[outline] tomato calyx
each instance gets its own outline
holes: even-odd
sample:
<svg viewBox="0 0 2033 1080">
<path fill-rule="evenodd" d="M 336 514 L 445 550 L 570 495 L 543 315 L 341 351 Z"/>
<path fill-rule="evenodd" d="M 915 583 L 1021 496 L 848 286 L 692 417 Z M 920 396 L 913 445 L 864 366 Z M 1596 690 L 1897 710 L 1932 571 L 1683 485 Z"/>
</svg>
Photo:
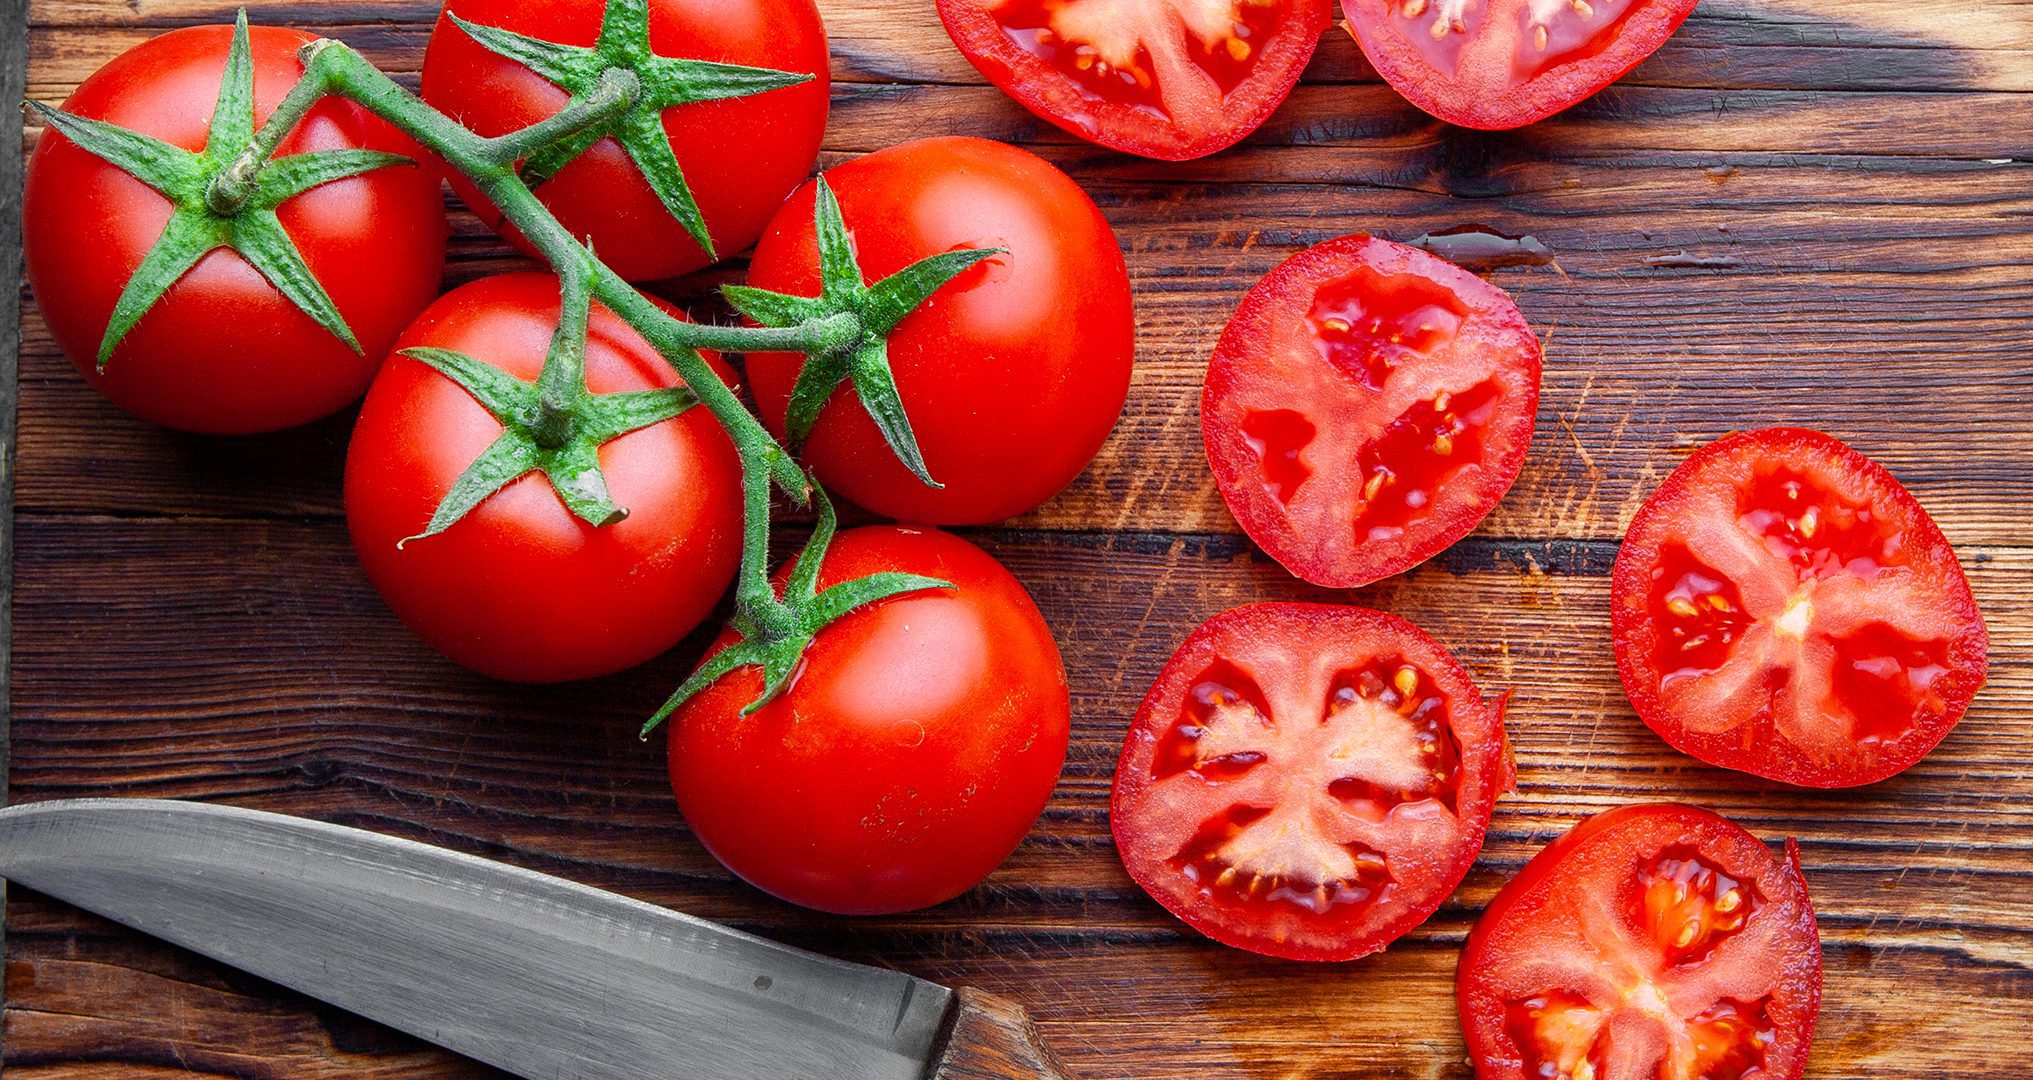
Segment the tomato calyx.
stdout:
<svg viewBox="0 0 2033 1080">
<path fill-rule="evenodd" d="M 741 709 L 741 716 L 747 717 L 776 699 L 785 690 L 812 640 L 831 623 L 863 607 L 891 597 L 913 592 L 957 588 L 951 581 L 903 572 L 881 572 L 841 582 L 821 591 L 817 587 L 820 570 L 837 529 L 837 514 L 822 488 L 813 479 L 809 488 L 819 516 L 811 539 L 797 557 L 780 595 L 765 585 L 758 596 L 745 583 L 728 627 L 739 639 L 708 657 L 641 729 L 643 740 L 690 699 L 732 671 L 746 667 L 760 667 L 765 677 L 761 695 Z"/>
<path fill-rule="evenodd" d="M 213 250 L 228 248 L 239 254 L 298 309 L 359 354 L 363 350 L 348 324 L 280 221 L 276 208 L 294 197 L 319 186 L 381 169 L 417 163 L 403 155 L 360 149 L 314 151 L 281 158 L 270 157 L 284 130 L 257 133 L 249 25 L 244 9 L 239 13 L 204 151 L 195 153 L 138 132 L 31 102 L 50 126 L 70 142 L 146 184 L 171 202 L 174 210 L 162 233 L 124 287 L 105 330 L 96 360 L 102 374 L 124 338 L 188 271 Z"/>
<path fill-rule="evenodd" d="M 616 72 L 631 72 L 636 82 L 633 102 L 600 122 L 573 130 L 547 145 L 534 149 L 519 166 L 525 185 L 536 189 L 603 139 L 613 139 L 624 149 L 658 199 L 712 260 L 720 257 L 663 125 L 666 109 L 690 104 L 751 96 L 812 81 L 813 75 L 764 68 L 660 56 L 651 48 L 648 0 L 608 0 L 597 42 L 589 47 L 562 44 L 474 23 L 448 13 L 451 22 L 483 48 L 521 64 L 573 96 L 575 101 L 593 97 Z"/>
<path fill-rule="evenodd" d="M 889 362 L 888 337 L 901 321 L 953 279 L 983 261 L 1006 252 L 999 248 L 968 248 L 926 257 L 871 285 L 866 283 L 838 201 L 823 175 L 816 180 L 815 228 L 822 282 L 818 297 L 800 297 L 747 286 L 725 285 L 721 292 L 736 311 L 764 327 L 787 328 L 812 325 L 832 317 L 838 324 L 838 332 L 827 346 L 811 352 L 794 385 L 787 407 L 786 430 L 795 448 L 809 436 L 823 408 L 840 385 L 851 380 L 854 392 L 899 460 L 928 487 L 943 488 L 929 473 L 897 389 Z"/>
</svg>

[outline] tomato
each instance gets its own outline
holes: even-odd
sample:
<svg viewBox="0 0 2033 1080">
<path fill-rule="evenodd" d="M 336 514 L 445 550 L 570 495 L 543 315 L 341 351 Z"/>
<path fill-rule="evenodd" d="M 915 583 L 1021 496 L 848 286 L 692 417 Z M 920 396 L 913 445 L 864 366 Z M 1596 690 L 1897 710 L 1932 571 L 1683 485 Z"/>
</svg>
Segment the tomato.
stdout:
<svg viewBox="0 0 2033 1080">
<path fill-rule="evenodd" d="M 438 175 L 424 151 L 399 131 L 350 102 L 328 97 L 281 142 L 277 156 L 362 149 L 402 155 L 411 160 L 309 188 L 274 207 L 274 216 L 358 343 L 358 352 L 284 295 L 240 251 L 220 246 L 197 258 L 119 343 L 100 371 L 99 352 L 120 297 L 171 224 L 178 205 L 146 183 L 46 127 L 27 171 L 25 198 L 26 269 L 39 307 L 57 344 L 92 385 L 119 407 L 150 422 L 199 433 L 240 434 L 281 430 L 331 414 L 361 396 L 394 338 L 438 293 L 447 231 Z M 64 112 L 141 133 L 196 155 L 207 148 L 213 114 L 219 110 L 234 27 L 204 25 L 165 33 L 119 55 L 84 82 L 64 105 Z M 249 32 L 253 119 L 264 120 L 302 76 L 297 50 L 314 37 L 294 30 L 256 27 Z"/>
<path fill-rule="evenodd" d="M 1955 554 L 1927 512 L 1886 470 L 1829 435 L 1801 429 L 1772 429 L 1728 436 L 1691 455 L 1638 512 L 1619 554 L 1612 579 L 1613 624 L 1619 675 L 1641 718 L 1672 745 L 1707 762 L 1798 785 L 1837 788 L 1874 782 L 1909 768 L 1948 735 L 1985 679 L 1988 633 Z"/>
<path fill-rule="evenodd" d="M 1068 176 L 1027 151 L 975 138 L 936 138 L 902 144 L 841 165 L 825 174 L 853 237 L 863 276 L 871 284 L 923 258 L 962 248 L 1002 248 L 1006 252 L 963 272 L 900 323 L 888 341 L 889 367 L 930 474 L 944 489 L 931 489 L 902 465 L 848 382 L 833 393 L 803 448 L 826 487 L 883 516 L 940 524 L 983 524 L 1023 513 L 1059 492 L 1086 467 L 1111 432 L 1127 397 L 1136 337 L 1127 272 L 1116 238 L 1094 204 Z M 814 226 L 815 185 L 806 185 L 785 205 L 754 252 L 749 285 L 798 296 L 818 296 L 820 273 Z M 746 366 L 761 417 L 782 437 L 791 394 L 805 356 L 750 353 Z"/>
<path fill-rule="evenodd" d="M 824 30 L 813 0 L 611 0 L 615 56 L 638 46 L 643 68 L 676 59 L 767 69 L 807 79 L 795 85 L 718 91 L 739 96 L 694 101 L 672 84 L 673 105 L 652 97 L 601 131 L 606 136 L 536 185 L 536 195 L 572 233 L 588 240 L 602 260 L 629 281 L 655 280 L 688 273 L 750 246 L 788 193 L 811 174 L 825 126 L 829 99 L 829 54 Z M 566 46 L 548 50 L 566 68 L 593 80 L 610 64 L 588 50 L 600 43 L 610 0 L 448 0 L 428 46 L 422 77 L 423 98 L 481 135 L 499 136 L 551 117 L 574 96 L 560 84 L 522 63 L 491 51 L 452 23 L 453 18 Z M 528 251 L 528 245 L 464 177 L 453 177 L 454 188 L 480 218 Z M 663 197 L 682 201 L 687 191 L 713 248 L 710 254 Z M 637 162 L 648 158 L 660 174 L 680 177 L 658 192 Z M 640 69 L 645 87 L 661 84 L 654 71 Z"/>
<path fill-rule="evenodd" d="M 1521 127 L 1559 112 L 1598 92 L 1656 51 L 1695 9 L 1695 0 L 1379 0 L 1341 0 L 1345 23 L 1370 61 L 1390 85 L 1419 108 L 1444 121 L 1471 128 L 1499 130 Z"/>
<path fill-rule="evenodd" d="M 458 663 L 496 678 L 549 683 L 603 675 L 641 663 L 672 647 L 707 616 L 735 574 L 742 534 L 739 462 L 733 445 L 703 406 L 607 442 L 598 456 L 614 501 L 629 512 L 627 519 L 597 528 L 574 516 L 540 472 L 512 481 L 442 533 L 419 538 L 455 481 L 503 432 L 505 427 L 462 386 L 417 360 L 399 354 L 388 361 L 367 396 L 349 448 L 344 488 L 348 522 L 364 570 L 390 606 L 420 637 Z M 558 279 L 529 272 L 482 279 L 443 296 L 402 336 L 397 348 L 435 347 L 462 352 L 528 383 L 536 380 L 560 315 Z M 607 394 L 681 386 L 668 364 L 617 315 L 596 304 L 591 312 L 586 380 L 594 393 Z"/>
<path fill-rule="evenodd" d="M 1541 347 L 1506 294 L 1460 267 L 1404 245 L 1357 234 L 1309 248 L 1276 267 L 1247 294 L 1221 338 L 1206 377 L 1201 410 L 1207 456 L 1225 500 L 1249 536 L 1294 574 L 1316 585 L 1351 588 L 1402 572 L 1461 540 L 1493 510 L 1521 470 L 1534 430 L 1541 372 Z"/>
<path fill-rule="evenodd" d="M 1820 1000 L 1821 966 L 1818 931 L 1793 840 L 1787 841 L 1784 861 L 1739 826 L 1709 811 L 1682 804 L 1626 806 L 1589 817 L 1539 853 L 1491 902 L 1469 937 L 1457 974 L 1459 1012 L 1479 1080 L 1798 1080 L 1805 1065 Z"/>
<path fill-rule="evenodd" d="M 1439 644 L 1402 618 L 1361 608 L 1269 602 L 1228 611 L 1196 629 L 1162 671 L 1129 729 L 1115 777 L 1110 817 L 1125 868 L 1152 897 L 1197 930 L 1224 944 L 1294 960 L 1347 960 L 1374 953 L 1428 918 L 1453 891 L 1478 854 L 1496 797 L 1513 786 L 1514 772 L 1503 731 L 1501 703 L 1485 703 L 1461 665 Z"/>
<path fill-rule="evenodd" d="M 838 534 L 820 566 L 819 588 L 885 571 L 921 574 L 949 582 L 955 588 L 907 593 L 862 606 L 819 632 L 782 695 L 748 717 L 740 711 L 762 693 L 762 675 L 756 667 L 736 669 L 689 700 L 673 715 L 668 748 L 671 781 L 685 818 L 701 842 L 729 869 L 760 889 L 797 904 L 841 914 L 893 913 L 938 904 L 971 888 L 1006 858 L 1030 828 L 1053 789 L 1068 747 L 1070 708 L 1065 674 L 1051 633 L 1021 584 L 984 551 L 948 533 L 899 527 L 863 527 Z"/>
<path fill-rule="evenodd" d="M 984 76 L 1034 113 L 1076 135 L 1113 149 L 1167 161 L 1204 157 L 1231 146 L 1261 126 L 1290 93 L 1330 22 L 1331 0 L 938 0 L 939 15 L 953 41 Z"/>
</svg>

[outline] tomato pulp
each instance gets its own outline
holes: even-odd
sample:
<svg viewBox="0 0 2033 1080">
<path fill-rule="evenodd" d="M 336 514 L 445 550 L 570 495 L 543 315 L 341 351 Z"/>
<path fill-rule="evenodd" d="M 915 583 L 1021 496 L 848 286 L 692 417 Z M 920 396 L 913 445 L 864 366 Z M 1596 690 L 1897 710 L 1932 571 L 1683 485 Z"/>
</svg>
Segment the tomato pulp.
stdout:
<svg viewBox="0 0 2033 1080">
<path fill-rule="evenodd" d="M 973 247 L 1005 250 L 953 279 L 899 324 L 888 340 L 888 365 L 931 477 L 945 487 L 931 489 L 902 465 L 848 382 L 833 392 L 802 450 L 828 489 L 884 516 L 937 524 L 980 524 L 1024 513 L 1059 492 L 1085 468 L 1110 434 L 1127 397 L 1136 340 L 1127 271 L 1113 232 L 1088 196 L 1065 174 L 1029 152 L 979 138 L 933 138 L 902 144 L 841 165 L 825 174 L 854 241 L 863 277 L 872 284 L 928 256 Z M 821 272 L 813 222 L 816 185 L 806 185 L 787 202 L 754 252 L 749 285 L 799 296 L 818 296 Z M 754 353 L 746 359 L 759 413 L 781 439 L 793 390 L 807 359 L 801 354 Z"/>
<path fill-rule="evenodd" d="M 1034 822 L 1052 791 L 1067 751 L 1070 707 L 1064 671 L 1051 633 L 1022 585 L 988 554 L 949 533 L 898 527 L 867 527 L 840 532 L 820 565 L 819 588 L 881 572 L 910 572 L 950 582 L 955 588 L 901 594 L 856 610 L 819 632 L 782 695 L 749 716 L 740 713 L 763 689 L 759 669 L 737 669 L 703 690 L 672 715 L 668 756 L 671 780 L 685 818 L 702 843 L 728 868 L 755 886 L 794 903 L 835 913 L 872 914 L 910 910 L 946 901 L 974 886 L 1010 854 Z"/>
<path fill-rule="evenodd" d="M 1695 453 L 1674 472 L 1635 517 L 1614 569 L 1612 615 L 1620 678 L 1640 716 L 1671 745 L 1710 763 L 1808 787 L 1840 787 L 1875 782 L 1912 766 L 1952 730 L 1985 679 L 1988 634 L 1956 555 L 1929 515 L 1889 472 L 1829 435 L 1802 429 L 1772 429 L 1729 436 Z"/>
<path fill-rule="evenodd" d="M 705 619 L 732 579 L 739 557 L 742 527 L 739 461 L 730 440 L 703 406 L 614 439 L 599 449 L 599 462 L 614 499 L 630 516 L 597 528 L 572 514 L 541 473 L 526 474 L 494 493 L 444 533 L 419 538 L 456 480 L 496 441 L 504 426 L 465 389 L 415 358 L 391 357 L 368 394 L 349 447 L 345 483 L 347 518 L 362 566 L 391 608 L 430 645 L 464 666 L 494 677 L 525 682 L 553 682 L 598 676 L 634 666 L 667 650 Z M 481 279 L 444 295 L 404 334 L 397 348 L 431 347 L 461 352 L 527 383 L 537 378 L 559 319 L 559 283 L 552 275 L 527 273 Z M 587 384 L 594 393 L 611 394 L 682 385 L 667 362 L 618 316 L 597 303 L 592 307 L 585 364 Z M 732 377 L 714 356 L 708 359 L 724 377 Z"/>
<path fill-rule="evenodd" d="M 1598 92 L 1656 51 L 1694 10 L 1697 0 L 1401 0 L 1342 0 L 1345 23 L 1379 74 L 1412 103 L 1441 120 L 1467 127 L 1494 130 L 1516 128 L 1559 112 Z"/>
<path fill-rule="evenodd" d="M 1541 347 L 1505 293 L 1452 263 L 1403 245 L 1357 234 L 1309 248 L 1278 266 L 1247 294 L 1219 342 L 1206 378 L 1201 409 L 1205 450 L 1225 500 L 1249 536 L 1295 575 L 1317 585 L 1350 589 L 1404 571 L 1462 539 L 1492 511 L 1520 473 L 1533 434 L 1541 374 Z"/>
<path fill-rule="evenodd" d="M 1805 1067 L 1821 994 L 1819 935 L 1793 841 L 1782 861 L 1752 835 L 1717 814 L 1688 805 L 1627 806 L 1590 817 L 1535 856 L 1490 904 L 1471 933 L 1458 969 L 1457 990 L 1462 1025 L 1480 1080 L 1797 1080 Z"/>
<path fill-rule="evenodd" d="M 313 187 L 276 206 L 275 215 L 360 346 L 358 353 L 292 302 L 239 253 L 222 247 L 202 256 L 128 332 L 100 372 L 97 356 L 118 300 L 170 223 L 174 205 L 160 193 L 49 128 L 42 133 L 26 176 L 24 222 L 27 272 L 40 311 L 59 347 L 91 384 L 120 408 L 155 424 L 209 434 L 250 434 L 292 427 L 331 414 L 361 396 L 398 333 L 434 298 L 440 285 L 447 231 L 438 171 L 414 141 L 352 102 L 326 97 L 282 140 L 277 155 L 364 149 L 404 155 L 417 164 L 389 166 Z M 204 26 L 171 31 L 124 52 L 85 81 L 63 106 L 71 114 L 117 125 L 195 153 L 205 150 L 234 32 L 231 26 Z M 314 37 L 294 30 L 254 27 L 249 34 L 255 120 L 265 120 L 304 73 L 296 52 Z"/>
<path fill-rule="evenodd" d="M 1271 602 L 1231 610 L 1194 631 L 1163 671 L 1130 727 L 1116 771 L 1110 817 L 1123 862 L 1138 884 L 1182 920 L 1219 942 L 1261 953 L 1300 960 L 1346 960 L 1374 953 L 1429 917 L 1454 889 L 1477 855 L 1496 797 L 1512 787 L 1513 769 L 1503 733 L 1501 704 L 1485 703 L 1466 672 L 1443 647 L 1406 621 L 1381 612 L 1326 605 Z"/>
<path fill-rule="evenodd" d="M 1290 93 L 1330 21 L 1329 0 L 938 0 L 940 16 L 954 42 L 981 73 L 1027 109 L 1077 135 L 1113 149 L 1165 160 L 1187 160 L 1228 148 L 1261 126 Z"/>
</svg>

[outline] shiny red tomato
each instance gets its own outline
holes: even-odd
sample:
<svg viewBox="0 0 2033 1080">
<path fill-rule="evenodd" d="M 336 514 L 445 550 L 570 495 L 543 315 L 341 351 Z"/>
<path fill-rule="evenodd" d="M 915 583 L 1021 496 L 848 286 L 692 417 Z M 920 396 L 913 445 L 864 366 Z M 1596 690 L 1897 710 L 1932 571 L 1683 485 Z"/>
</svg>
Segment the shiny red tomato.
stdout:
<svg viewBox="0 0 2033 1080">
<path fill-rule="evenodd" d="M 1362 608 L 1271 602 L 1231 610 L 1194 631 L 1163 671 L 1129 729 L 1115 778 L 1110 814 L 1118 849 L 1133 879 L 1174 914 L 1214 940 L 1252 951 L 1299 960 L 1349 960 L 1379 951 L 1430 916 L 1455 888 L 1478 854 L 1496 797 L 1513 786 L 1514 772 L 1503 731 L 1501 703 L 1485 703 L 1464 669 L 1443 647 L 1402 618 Z"/>
<path fill-rule="evenodd" d="M 1801 429 L 1771 429 L 1727 436 L 1689 457 L 1638 512 L 1616 562 L 1612 593 L 1614 631 L 1620 679 L 1642 719 L 1673 746 L 1712 764 L 1808 787 L 1842 787 L 1874 782 L 1909 768 L 1949 734 L 1986 678 L 1987 630 L 1954 551 L 1926 512 L 1889 472 L 1829 435 Z"/>
<path fill-rule="evenodd" d="M 1228 148 L 1261 126 L 1290 93 L 1329 23 L 1332 0 L 938 0 L 939 14 L 954 42 L 982 74 L 1032 112 L 1077 135 L 1113 149 L 1164 160 L 1187 160 Z"/>
<path fill-rule="evenodd" d="M 360 397 L 397 334 L 437 295 L 447 231 L 437 170 L 426 164 L 381 168 L 305 190 L 276 207 L 278 220 L 362 347 L 358 353 L 290 301 L 238 252 L 221 248 L 201 257 L 123 339 L 100 374 L 97 355 L 119 298 L 172 219 L 171 200 L 51 129 L 44 129 L 27 173 L 24 218 L 27 272 L 41 313 L 57 343 L 90 383 L 118 406 L 152 423 L 203 433 L 238 434 L 280 430 L 331 414 Z M 205 150 L 233 36 L 231 26 L 203 26 L 164 33 L 118 56 L 85 81 L 63 106 L 67 113 L 124 127 L 194 153 Z M 278 155 L 349 149 L 381 150 L 427 163 L 427 154 L 399 131 L 350 102 L 328 97 L 281 142 Z M 254 117 L 264 121 L 304 73 L 295 53 L 313 37 L 295 30 L 255 27 L 250 31 Z"/>
<path fill-rule="evenodd" d="M 1749 833 L 1710 811 L 1678 804 L 1626 806 L 1590 817 L 1538 854 L 1492 901 L 1469 937 L 1456 977 L 1461 1021 L 1480 1080 L 1798 1080 L 1805 1066 L 1819 1004 L 1822 974 L 1818 930 L 1793 840 L 1783 860 Z"/>
<path fill-rule="evenodd" d="M 788 193 L 809 176 L 825 129 L 829 97 L 829 54 L 823 26 L 813 0 L 647 0 L 647 43 L 655 57 L 738 65 L 812 77 L 797 85 L 631 112 L 604 138 L 534 188 L 539 198 L 572 233 L 588 239 L 601 259 L 629 281 L 649 281 L 687 273 L 714 262 L 645 178 L 638 156 L 654 156 L 690 190 L 718 259 L 737 253 L 752 244 Z M 574 48 L 583 53 L 600 41 L 609 0 L 448 0 L 427 49 L 422 80 L 423 98 L 481 135 L 499 136 L 553 116 L 573 97 L 560 85 L 523 64 L 490 51 L 452 23 L 452 17 Z M 528 251 L 527 245 L 463 177 L 453 176 L 454 188 L 478 216 Z M 654 133 L 659 116 L 665 144 L 630 135 L 639 128 Z M 584 68 L 597 76 L 601 63 Z"/>
<path fill-rule="evenodd" d="M 903 594 L 854 611 L 820 632 L 782 695 L 748 717 L 740 711 L 761 694 L 760 671 L 739 668 L 701 692 L 673 714 L 669 743 L 669 773 L 684 816 L 699 839 L 729 869 L 762 890 L 803 906 L 845 914 L 892 913 L 938 904 L 971 888 L 1005 859 L 1029 830 L 1053 789 L 1067 750 L 1070 706 L 1064 671 L 1051 633 L 1021 584 L 980 548 L 943 532 L 897 527 L 865 527 L 839 533 L 822 563 L 818 588 L 880 572 L 910 572 L 951 582 L 956 588 Z"/>
<path fill-rule="evenodd" d="M 392 610 L 432 646 L 462 665 L 500 679 L 549 683 L 598 676 L 634 666 L 671 648 L 707 616 L 734 576 L 741 540 L 740 470 L 733 445 L 703 406 L 609 441 L 598 456 L 614 500 L 630 516 L 598 528 L 573 515 L 540 472 L 515 479 L 441 534 L 403 542 L 423 532 L 454 482 L 502 433 L 505 428 L 468 391 L 418 360 L 398 355 L 387 362 L 368 395 L 350 443 L 345 480 L 347 518 L 362 565 Z M 560 315 L 559 282 L 548 274 L 513 274 L 477 280 L 442 297 L 402 336 L 397 349 L 429 347 L 458 351 L 525 381 L 535 381 Z M 681 386 L 668 364 L 619 317 L 596 303 L 592 311 L 586 362 L 587 384 L 594 393 L 609 394 Z"/>
<path fill-rule="evenodd" d="M 1599 91 L 1655 52 L 1693 11 L 1697 0 L 1383 0 L 1342 0 L 1345 23 L 1379 73 L 1413 104 L 1441 120 L 1467 127 L 1494 130 L 1520 127 L 1562 111 Z"/>
<path fill-rule="evenodd" d="M 826 174 L 851 232 L 864 278 L 871 284 L 925 257 L 967 247 L 1007 250 L 951 280 L 898 326 L 888 341 L 888 362 L 930 474 L 944 489 L 929 488 L 902 465 L 847 382 L 820 414 L 803 452 L 827 487 L 866 508 L 894 518 L 940 524 L 984 524 L 1024 513 L 1059 492 L 1086 467 L 1109 435 L 1126 401 L 1135 343 L 1129 279 L 1115 236 L 1093 203 L 1069 177 L 1038 157 L 1004 144 L 971 138 L 936 138 L 902 144 L 841 165 Z M 815 187 L 807 184 L 786 203 L 755 250 L 748 284 L 801 297 L 819 295 L 819 263 L 813 223 Z M 749 355 L 747 369 L 761 416 L 781 437 L 791 393 L 805 357 L 758 353 Z"/>
<path fill-rule="evenodd" d="M 1458 266 L 1404 245 L 1358 234 L 1311 247 L 1279 265 L 1249 292 L 1223 334 L 1206 377 L 1201 410 L 1206 452 L 1224 498 L 1248 535 L 1295 575 L 1320 586 L 1355 588 L 1414 567 L 1467 535 L 1491 512 L 1519 475 L 1534 431 L 1541 372 L 1541 348 L 1513 302 L 1500 290 Z"/>
</svg>

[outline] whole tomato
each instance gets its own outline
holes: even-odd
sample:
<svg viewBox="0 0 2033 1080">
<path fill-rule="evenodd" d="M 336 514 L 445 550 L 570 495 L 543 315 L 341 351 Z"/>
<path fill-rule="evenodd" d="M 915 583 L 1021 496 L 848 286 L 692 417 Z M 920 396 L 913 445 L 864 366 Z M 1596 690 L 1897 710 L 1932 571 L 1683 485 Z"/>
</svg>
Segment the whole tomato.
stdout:
<svg viewBox="0 0 2033 1080">
<path fill-rule="evenodd" d="M 345 482 L 346 515 L 363 568 L 391 608 L 426 641 L 456 662 L 493 677 L 526 682 L 552 682 L 601 676 L 639 664 L 672 647 L 706 617 L 731 580 L 738 561 L 741 533 L 740 470 L 735 448 L 703 406 L 611 440 L 598 454 L 613 500 L 630 514 L 617 523 L 596 527 L 573 515 L 541 472 L 514 479 L 440 534 L 419 538 L 456 480 L 503 432 L 505 427 L 464 388 L 419 360 L 398 354 L 388 361 L 367 396 L 349 448 Z M 481 279 L 443 296 L 402 336 L 397 349 L 428 347 L 461 352 L 527 382 L 536 380 L 560 316 L 559 283 L 551 275 L 528 273 Z M 681 386 L 667 362 L 618 316 L 596 304 L 591 311 L 585 366 L 588 387 L 598 395 Z"/>
<path fill-rule="evenodd" d="M 941 524 L 988 524 L 1028 511 L 1060 491 L 1085 468 L 1110 434 L 1128 395 L 1135 341 L 1131 294 L 1123 257 L 1109 225 L 1086 194 L 1064 173 L 1027 151 L 983 139 L 951 137 L 905 143 L 841 165 L 825 174 L 851 232 L 862 275 L 871 284 L 927 257 L 964 248 L 1005 249 L 947 283 L 899 323 L 888 339 L 888 364 L 929 473 L 944 488 L 930 488 L 902 465 L 848 382 L 833 393 L 805 443 L 804 453 L 827 488 L 887 517 Z M 816 185 L 806 185 L 777 214 L 754 253 L 748 285 L 797 297 L 819 295 L 820 271 L 814 216 Z M 792 391 L 806 358 L 799 354 L 749 354 L 747 370 L 762 418 L 782 437 Z"/>
<path fill-rule="evenodd" d="M 675 60 L 702 61 L 787 73 L 808 81 L 771 88 L 765 78 L 734 96 L 662 106 L 651 100 L 613 121 L 602 139 L 535 186 L 536 195 L 572 233 L 587 239 L 607 264 L 630 281 L 658 280 L 690 272 L 750 246 L 788 193 L 810 174 L 824 132 L 829 98 L 829 54 L 823 26 L 813 0 L 632 0 L 555 0 L 537 5 L 523 0 L 449 0 L 430 40 L 421 81 L 424 99 L 483 136 L 499 136 L 553 116 L 574 96 L 559 82 L 481 45 L 453 19 L 565 47 L 546 51 L 570 69 L 596 73 L 609 63 L 584 59 L 608 42 L 619 48 L 645 41 L 649 68 Z M 710 256 L 646 180 L 641 157 L 653 157 L 690 192 L 714 248 Z M 470 184 L 455 176 L 453 186 L 477 215 L 527 251 L 529 247 Z M 646 89 L 659 84 L 655 71 L 641 71 Z"/>
<path fill-rule="evenodd" d="M 220 247 L 202 256 L 127 333 L 99 371 L 98 354 L 120 296 L 168 227 L 176 208 L 169 198 L 51 128 L 44 130 L 27 171 L 25 194 L 26 267 L 39 307 L 58 345 L 92 385 L 118 406 L 150 422 L 194 432 L 238 434 L 279 430 L 329 415 L 360 397 L 397 334 L 437 295 L 447 234 L 438 174 L 423 150 L 397 130 L 351 102 L 327 97 L 282 141 L 277 156 L 362 148 L 403 155 L 417 163 L 380 168 L 315 186 L 280 203 L 274 214 L 360 345 L 357 352 L 283 294 L 238 251 Z M 85 81 L 62 107 L 66 113 L 119 126 L 194 153 L 206 150 L 235 28 L 204 25 L 163 34 L 121 54 Z M 264 120 L 302 76 L 296 51 L 314 38 L 295 30 L 254 27 L 249 35 L 254 121 Z"/>
<path fill-rule="evenodd" d="M 854 611 L 819 632 L 783 694 L 748 717 L 740 712 L 763 688 L 758 668 L 737 669 L 699 693 L 672 715 L 668 752 L 671 779 L 683 813 L 699 840 L 732 871 L 766 892 L 807 907 L 847 914 L 893 913 L 937 904 L 968 890 L 1004 860 L 1027 832 L 1051 793 L 1068 748 L 1069 700 L 1064 670 L 1052 635 L 1022 585 L 988 554 L 949 533 L 900 527 L 866 527 L 839 533 L 822 562 L 818 588 L 880 572 L 911 572 L 951 582 L 954 588 L 901 594 Z"/>
</svg>

